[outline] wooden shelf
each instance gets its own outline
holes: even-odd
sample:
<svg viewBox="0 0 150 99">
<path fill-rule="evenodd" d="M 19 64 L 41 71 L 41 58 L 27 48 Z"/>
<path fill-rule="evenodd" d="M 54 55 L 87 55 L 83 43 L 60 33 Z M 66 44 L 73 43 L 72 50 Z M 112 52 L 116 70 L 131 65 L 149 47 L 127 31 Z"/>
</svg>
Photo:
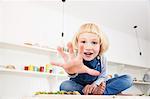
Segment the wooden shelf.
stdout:
<svg viewBox="0 0 150 99">
<path fill-rule="evenodd" d="M 3 48 L 7 49 L 16 50 L 24 51 L 34 53 L 44 54 L 48 55 L 50 53 L 57 53 L 57 50 L 54 48 L 47 48 L 30 45 L 22 44 L 17 44 L 4 42 L 0 42 L 0 47 Z"/>
<path fill-rule="evenodd" d="M 9 74 L 13 75 L 11 74 L 22 76 L 27 76 L 31 77 L 29 76 L 34 77 L 32 76 L 37 77 L 67 77 L 67 74 L 51 74 L 53 73 L 49 74 L 51 73 L 42 72 L 28 71 L 23 70 L 9 69 L 0 68 L 0 73 L 3 74 Z"/>
<path fill-rule="evenodd" d="M 117 65 L 115 66 L 121 66 L 122 68 L 126 67 L 130 67 L 134 69 L 135 68 L 144 69 L 148 69 L 146 70 L 150 69 L 150 67 L 142 66 L 140 66 L 128 64 L 123 63 L 115 62 L 108 60 L 108 65 L 115 65 L 113 66 Z"/>
</svg>

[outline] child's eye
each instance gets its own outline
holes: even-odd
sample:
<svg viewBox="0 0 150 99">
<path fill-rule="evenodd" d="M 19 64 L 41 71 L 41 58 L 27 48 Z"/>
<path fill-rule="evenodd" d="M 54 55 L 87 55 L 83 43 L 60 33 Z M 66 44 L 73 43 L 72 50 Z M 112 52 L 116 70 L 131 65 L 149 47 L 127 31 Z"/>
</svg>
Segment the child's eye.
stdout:
<svg viewBox="0 0 150 99">
<path fill-rule="evenodd" d="M 86 43 L 86 41 L 81 41 L 81 43 Z"/>
<path fill-rule="evenodd" d="M 99 44 L 97 42 L 93 41 L 92 44 Z"/>
</svg>

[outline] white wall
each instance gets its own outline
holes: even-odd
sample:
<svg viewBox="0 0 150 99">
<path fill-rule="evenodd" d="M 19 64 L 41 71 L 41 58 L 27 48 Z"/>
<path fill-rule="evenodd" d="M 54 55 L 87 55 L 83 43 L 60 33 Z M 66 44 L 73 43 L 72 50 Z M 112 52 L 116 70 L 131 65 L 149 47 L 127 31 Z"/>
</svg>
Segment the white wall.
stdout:
<svg viewBox="0 0 150 99">
<path fill-rule="evenodd" d="M 16 69 L 20 69 L 23 70 L 25 65 L 26 66 L 32 65 L 40 67 L 40 66 L 44 66 L 49 63 L 50 59 L 50 56 L 52 55 L 46 55 L 34 52 L 34 51 L 29 52 L 29 51 L 18 50 L 14 49 L 7 49 L 3 48 L 5 49 L 1 49 L 0 53 L 2 57 L 2 60 L 1 65 L 8 65 L 10 64 L 15 65 Z"/>
<path fill-rule="evenodd" d="M 4 36 L 3 35 L 3 39 L 6 41 L 13 42 L 18 42 L 22 43 L 25 42 L 38 43 L 48 45 L 53 45 L 53 46 L 57 45 L 57 41 L 59 41 L 59 37 L 61 36 L 61 21 L 62 17 L 60 13 L 61 4 L 59 2 L 47 1 L 42 1 L 44 2 L 38 1 L 13 1 L 11 2 L 2 2 L 1 4 L 3 8 L 2 17 L 3 17 L 2 21 L 3 27 L 2 31 Z"/>
<path fill-rule="evenodd" d="M 149 62 L 150 58 L 150 54 L 148 50 L 148 66 L 150 67 L 150 60 Z M 148 44 L 148 49 L 149 51 L 150 49 L 150 41 Z"/>
<path fill-rule="evenodd" d="M 149 30 L 148 33 L 150 38 L 150 2 L 149 0 L 147 4 L 148 6 L 148 17 L 149 15 L 148 25 L 149 29 L 148 27 Z M 148 60 L 149 64 L 148 64 L 150 67 L 150 53 L 148 51 L 149 55 L 148 53 L 149 58 L 148 56 L 149 62 Z M 150 40 L 148 46 L 149 48 L 148 49 L 150 50 Z"/>
<path fill-rule="evenodd" d="M 2 6 L 0 1 L 0 42 L 2 38 Z"/>
</svg>

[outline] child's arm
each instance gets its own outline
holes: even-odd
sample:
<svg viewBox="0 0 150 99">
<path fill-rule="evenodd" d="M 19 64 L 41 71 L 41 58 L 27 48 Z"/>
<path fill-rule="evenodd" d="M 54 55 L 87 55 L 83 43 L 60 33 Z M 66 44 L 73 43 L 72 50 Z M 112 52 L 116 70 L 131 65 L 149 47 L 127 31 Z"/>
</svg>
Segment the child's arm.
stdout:
<svg viewBox="0 0 150 99">
<path fill-rule="evenodd" d="M 69 74 L 82 73 L 87 73 L 91 75 L 96 76 L 100 74 L 100 72 L 93 69 L 88 68 L 88 67 L 83 64 L 83 59 L 81 54 L 83 53 L 83 46 L 80 47 L 78 53 L 76 57 L 74 54 L 72 43 L 68 43 L 67 45 L 69 50 L 69 55 L 64 52 L 62 47 L 58 47 L 57 49 L 59 53 L 62 57 L 64 59 L 64 63 L 61 63 L 51 62 L 52 65 L 63 67 L 65 71 Z"/>
<path fill-rule="evenodd" d="M 104 93 L 106 86 L 107 75 L 106 74 L 106 68 L 107 62 L 105 57 L 103 55 L 101 58 L 101 65 L 102 63 L 101 67 L 102 65 L 101 70 L 102 68 L 101 73 L 98 78 L 93 84 L 99 85 L 97 87 L 96 89 L 95 87 L 95 91 L 94 89 L 92 93 L 94 94 L 92 95 L 100 95 Z"/>
<path fill-rule="evenodd" d="M 99 85 L 103 82 L 105 82 L 107 80 L 106 71 L 102 71 L 104 72 L 100 72 L 102 73 L 99 75 L 97 80 L 93 82 L 94 84 Z"/>
<path fill-rule="evenodd" d="M 105 57 L 103 55 L 101 58 L 101 65 L 102 63 L 101 68 L 101 74 L 99 75 L 97 80 L 93 82 L 95 83 L 94 84 L 100 85 L 101 83 L 106 81 L 107 79 L 106 69 L 107 61 Z"/>
<path fill-rule="evenodd" d="M 105 58 L 103 57 L 101 57 L 101 65 L 102 63 L 101 68 L 101 74 L 99 75 L 97 80 L 95 81 L 90 85 L 86 85 L 83 90 L 83 93 L 86 95 L 91 94 L 95 95 L 99 95 L 103 94 L 104 90 L 105 90 L 106 84 L 105 82 L 107 78 L 106 73 L 106 62 L 107 62 Z"/>
</svg>

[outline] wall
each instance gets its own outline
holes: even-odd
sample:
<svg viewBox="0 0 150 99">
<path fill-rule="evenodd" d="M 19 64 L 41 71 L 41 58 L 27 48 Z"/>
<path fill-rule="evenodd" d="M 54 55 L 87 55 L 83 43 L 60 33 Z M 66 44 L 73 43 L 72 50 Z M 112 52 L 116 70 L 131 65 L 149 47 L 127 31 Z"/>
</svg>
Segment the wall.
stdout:
<svg viewBox="0 0 150 99">
<path fill-rule="evenodd" d="M 3 29 L 2 30 L 3 34 L 3 38 L 5 41 L 12 42 L 17 42 L 21 43 L 26 42 L 36 43 L 48 45 L 53 45 L 53 46 L 57 45 L 57 41 L 59 41 L 59 37 L 61 36 L 61 20 L 60 7 L 61 7 L 59 2 L 49 1 L 42 1 L 44 2 L 38 1 L 29 1 L 24 0 L 22 1 L 16 1 L 8 2 L 6 1 L 1 3 L 1 7 L 3 8 L 2 16 L 3 20 L 2 18 Z"/>
<path fill-rule="evenodd" d="M 6 65 L 10 64 L 15 65 L 16 69 L 20 69 L 23 70 L 24 68 L 24 66 L 31 65 L 40 66 L 44 66 L 49 63 L 50 59 L 50 55 L 46 55 L 42 54 L 32 51 L 31 52 L 23 50 L 11 49 L 10 49 L 5 48 L 1 49 L 1 56 L 3 56 L 2 60 L 1 65 Z"/>
<path fill-rule="evenodd" d="M 149 12 L 148 17 L 149 15 L 148 26 L 150 27 L 150 5 L 150 1 L 147 3 L 148 7 L 148 14 Z M 148 33 L 149 35 L 148 35 L 150 38 L 150 28 L 149 29 Z M 150 40 L 148 45 L 149 47 L 148 49 L 150 50 L 150 42 Z M 148 59 L 150 59 L 150 53 L 147 55 L 149 56 Z M 148 66 L 149 65 L 150 68 L 150 61 L 147 62 L 149 62 Z"/>
<path fill-rule="evenodd" d="M 2 38 L 2 9 L 1 0 L 0 3 L 0 41 Z"/>
</svg>

